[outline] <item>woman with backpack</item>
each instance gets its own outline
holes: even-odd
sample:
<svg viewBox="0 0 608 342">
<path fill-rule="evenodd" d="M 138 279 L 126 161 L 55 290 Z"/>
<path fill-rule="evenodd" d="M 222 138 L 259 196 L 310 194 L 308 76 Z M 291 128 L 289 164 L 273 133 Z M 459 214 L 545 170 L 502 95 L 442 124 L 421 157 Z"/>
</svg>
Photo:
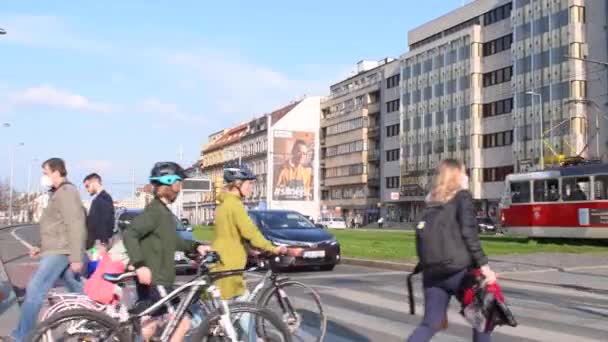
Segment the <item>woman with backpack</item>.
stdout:
<svg viewBox="0 0 608 342">
<path fill-rule="evenodd" d="M 448 306 L 451 297 L 459 292 L 466 275 L 474 268 L 480 269 L 486 283 L 490 284 L 496 282 L 496 275 L 489 267 L 487 258 L 481 246 L 477 230 L 476 217 L 471 194 L 468 190 L 469 180 L 462 162 L 452 159 L 448 159 L 441 162 L 431 191 L 426 200 L 427 207 L 424 212 L 422 221 L 418 222 L 416 233 L 417 251 L 422 269 L 425 304 L 424 319 L 407 340 L 411 342 L 428 341 L 446 324 Z M 473 342 L 490 342 L 490 334 L 473 330 Z"/>
</svg>

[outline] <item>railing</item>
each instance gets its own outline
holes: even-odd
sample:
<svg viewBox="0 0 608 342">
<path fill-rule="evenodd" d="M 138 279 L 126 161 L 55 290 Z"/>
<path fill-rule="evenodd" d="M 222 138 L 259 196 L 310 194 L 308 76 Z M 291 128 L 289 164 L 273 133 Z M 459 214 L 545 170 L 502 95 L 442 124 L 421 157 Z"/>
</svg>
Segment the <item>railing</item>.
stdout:
<svg viewBox="0 0 608 342">
<path fill-rule="evenodd" d="M 380 158 L 380 151 L 376 149 L 377 150 L 368 150 L 368 161 L 378 161 Z"/>
<path fill-rule="evenodd" d="M 368 109 L 368 104 L 359 104 L 351 107 L 345 108 L 342 109 L 334 112 L 330 112 L 330 113 L 326 115 L 324 119 L 328 120 L 331 119 L 349 114 L 358 110 L 364 109 Z"/>
<path fill-rule="evenodd" d="M 369 86 L 378 84 L 382 81 L 380 77 L 375 77 L 370 79 L 366 78 L 363 78 L 358 84 L 351 87 L 345 88 L 346 87 L 341 87 L 330 94 L 330 98 L 332 99 L 343 95 L 352 92 Z"/>
</svg>

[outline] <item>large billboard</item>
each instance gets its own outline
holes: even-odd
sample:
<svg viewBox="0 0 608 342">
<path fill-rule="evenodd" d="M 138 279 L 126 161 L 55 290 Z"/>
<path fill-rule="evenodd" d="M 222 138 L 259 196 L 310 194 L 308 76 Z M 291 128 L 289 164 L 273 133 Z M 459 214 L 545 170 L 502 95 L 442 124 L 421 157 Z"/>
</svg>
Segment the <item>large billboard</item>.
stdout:
<svg viewBox="0 0 608 342">
<path fill-rule="evenodd" d="M 274 135 L 273 158 L 273 171 L 274 175 L 273 184 L 273 201 L 314 201 L 314 176 L 313 167 L 314 155 L 315 133 L 311 132 L 293 131 L 275 130 Z"/>
</svg>

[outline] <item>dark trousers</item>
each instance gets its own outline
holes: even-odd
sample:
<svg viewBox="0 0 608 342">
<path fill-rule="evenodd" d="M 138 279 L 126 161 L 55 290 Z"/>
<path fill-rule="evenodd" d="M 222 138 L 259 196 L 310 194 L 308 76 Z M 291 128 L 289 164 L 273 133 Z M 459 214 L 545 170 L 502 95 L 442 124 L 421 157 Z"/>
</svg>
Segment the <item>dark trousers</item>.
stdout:
<svg viewBox="0 0 608 342">
<path fill-rule="evenodd" d="M 408 339 L 407 342 L 414 342 L 429 341 L 441 328 L 446 317 L 449 304 L 451 297 L 456 294 L 467 271 L 464 270 L 443 280 L 435 282 L 429 282 L 424 284 L 424 292 L 425 302 L 424 307 L 425 311 L 423 320 Z M 473 342 L 491 342 L 490 333 L 481 333 L 473 328 Z"/>
</svg>

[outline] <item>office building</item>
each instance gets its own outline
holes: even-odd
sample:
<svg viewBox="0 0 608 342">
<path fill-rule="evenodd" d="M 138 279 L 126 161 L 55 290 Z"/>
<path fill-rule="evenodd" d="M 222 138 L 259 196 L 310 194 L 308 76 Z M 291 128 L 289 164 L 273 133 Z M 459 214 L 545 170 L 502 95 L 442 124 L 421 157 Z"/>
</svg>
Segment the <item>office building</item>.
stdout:
<svg viewBox="0 0 608 342">
<path fill-rule="evenodd" d="M 388 206 L 393 206 L 408 218 L 415 218 L 422 207 L 435 167 L 443 158 L 456 158 L 464 161 L 469 169 L 470 185 L 479 215 L 495 215 L 498 202 L 503 193 L 505 176 L 513 172 L 531 170 L 549 166 L 568 156 L 580 155 L 594 157 L 605 155 L 608 130 L 608 122 L 600 117 L 598 125 L 601 133 L 597 134 L 595 118 L 606 111 L 608 87 L 605 67 L 574 58 L 604 61 L 608 60 L 606 21 L 608 10 L 606 1 L 582 0 L 477 0 L 410 31 L 408 35 L 409 52 L 401 56 L 401 123 L 402 127 L 400 197 L 392 197 Z"/>
</svg>

